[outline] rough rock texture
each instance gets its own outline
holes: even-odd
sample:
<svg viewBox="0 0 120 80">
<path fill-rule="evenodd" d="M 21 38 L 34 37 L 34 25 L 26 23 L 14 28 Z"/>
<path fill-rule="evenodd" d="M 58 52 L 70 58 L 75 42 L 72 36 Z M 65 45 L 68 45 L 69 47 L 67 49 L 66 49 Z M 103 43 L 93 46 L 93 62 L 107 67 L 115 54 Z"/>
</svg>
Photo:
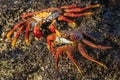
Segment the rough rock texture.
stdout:
<svg viewBox="0 0 120 80">
<path fill-rule="evenodd" d="M 120 8 L 119 6 L 115 7 L 110 5 L 106 7 L 104 1 L 102 0 L 0 0 L 0 80 L 120 80 Z M 102 4 L 102 7 L 96 9 L 88 10 L 95 13 L 95 15 L 82 17 L 74 19 L 77 23 L 77 25 L 76 29 L 78 29 L 85 32 L 90 34 L 95 37 L 96 37 L 97 41 L 94 43 L 98 44 L 107 45 L 114 47 L 112 49 L 108 50 L 104 50 L 94 49 L 90 47 L 86 46 L 86 49 L 89 55 L 108 66 L 107 70 L 104 69 L 100 66 L 95 63 L 92 62 L 85 59 L 77 52 L 73 55 L 77 62 L 84 72 L 83 75 L 79 74 L 79 73 L 73 63 L 68 59 L 66 55 L 60 58 L 59 66 L 59 70 L 57 72 L 54 66 L 55 65 L 55 61 L 46 47 L 46 45 L 44 41 L 38 41 L 33 38 L 33 36 L 32 31 L 30 35 L 31 41 L 32 46 L 26 46 L 26 45 L 23 38 L 24 37 L 24 33 L 22 33 L 18 40 L 16 44 L 16 48 L 11 48 L 11 40 L 8 41 L 6 38 L 6 34 L 17 22 L 21 21 L 20 17 L 19 17 L 21 14 L 33 11 L 40 10 L 51 7 L 59 7 L 63 5 L 67 5 L 75 3 L 76 3 L 81 6 L 85 6 L 93 4 L 98 3 Z M 65 22 L 58 22 L 58 27 L 63 26 Z M 14 33 L 13 37 L 16 34 Z M 68 29 L 70 28 L 66 28 L 64 29 Z"/>
</svg>

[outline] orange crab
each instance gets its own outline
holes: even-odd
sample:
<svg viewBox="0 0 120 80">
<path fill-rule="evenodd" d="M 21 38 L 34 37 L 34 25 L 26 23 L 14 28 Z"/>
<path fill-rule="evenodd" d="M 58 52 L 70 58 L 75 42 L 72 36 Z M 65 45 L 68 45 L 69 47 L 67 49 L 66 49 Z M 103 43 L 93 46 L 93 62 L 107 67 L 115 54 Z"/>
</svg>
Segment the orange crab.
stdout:
<svg viewBox="0 0 120 80">
<path fill-rule="evenodd" d="M 34 28 L 33 31 L 34 36 L 39 39 L 41 38 L 43 34 L 42 35 L 42 31 L 41 27 L 43 23 L 44 24 L 48 22 L 52 22 L 51 23 L 48 28 L 51 32 L 55 32 L 55 25 L 54 25 L 57 19 L 59 21 L 64 21 L 68 22 L 68 25 L 72 27 L 75 27 L 76 25 L 77 24 L 73 21 L 67 18 L 66 17 L 66 16 L 71 17 L 78 17 L 88 15 L 94 14 L 92 12 L 78 13 L 79 12 L 85 11 L 85 10 L 98 7 L 101 5 L 99 4 L 97 4 L 81 8 L 77 7 L 77 5 L 75 4 L 72 5 L 67 6 L 63 6 L 59 8 L 52 8 L 44 9 L 40 11 L 33 12 L 24 14 L 20 16 L 20 17 L 24 19 L 24 20 L 15 25 L 8 33 L 7 36 L 8 39 L 10 39 L 10 37 L 14 31 L 18 28 L 18 30 L 15 37 L 13 39 L 12 43 L 12 47 L 14 47 L 17 40 L 20 34 L 24 29 L 25 31 L 25 41 L 28 45 L 30 44 L 29 41 L 29 30 L 32 26 Z"/>
<path fill-rule="evenodd" d="M 83 43 L 94 48 L 103 49 L 111 49 L 112 47 L 107 46 L 97 45 L 83 38 L 85 36 L 93 40 L 94 40 L 96 39 L 91 36 L 85 33 L 78 31 L 60 31 L 58 34 L 58 30 L 56 33 L 52 33 L 51 35 L 47 36 L 47 44 L 48 48 L 55 57 L 56 63 L 56 68 L 58 68 L 58 61 L 59 55 L 63 54 L 65 52 L 70 60 L 72 61 L 77 68 L 80 73 L 82 73 L 82 71 L 78 66 L 78 65 L 74 59 L 73 60 L 72 54 L 76 51 L 78 50 L 84 58 L 88 59 L 89 60 L 98 64 L 106 69 L 107 67 L 102 63 L 97 61 L 88 55 L 83 45 Z M 63 45 L 55 49 L 53 48 L 57 45 L 60 45 L 58 44 L 63 44 Z"/>
</svg>

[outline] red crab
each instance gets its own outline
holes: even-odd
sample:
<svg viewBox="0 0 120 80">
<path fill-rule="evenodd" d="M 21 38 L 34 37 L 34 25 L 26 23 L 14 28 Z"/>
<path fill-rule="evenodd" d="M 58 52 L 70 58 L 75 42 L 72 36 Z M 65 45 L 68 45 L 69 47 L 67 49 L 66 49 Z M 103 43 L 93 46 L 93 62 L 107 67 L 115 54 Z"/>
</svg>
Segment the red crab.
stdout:
<svg viewBox="0 0 120 80">
<path fill-rule="evenodd" d="M 57 33 L 52 33 L 51 35 L 47 36 L 47 45 L 49 50 L 51 51 L 52 55 L 55 55 L 56 64 L 56 68 L 58 68 L 58 61 L 59 55 L 64 54 L 62 53 L 66 53 L 68 57 L 74 64 L 77 68 L 80 73 L 82 73 L 82 71 L 78 66 L 78 65 L 74 59 L 73 60 L 72 54 L 76 52 L 74 51 L 77 51 L 78 50 L 83 57 L 89 60 L 98 64 L 106 69 L 107 67 L 102 63 L 97 61 L 88 55 L 83 45 L 83 43 L 91 47 L 101 49 L 111 49 L 112 47 L 107 46 L 97 45 L 83 38 L 83 36 L 85 36 L 93 40 L 94 40 L 96 39 L 91 36 L 85 33 L 78 31 L 62 31 L 58 33 L 58 30 Z M 55 49 L 53 48 L 58 44 L 65 44 Z"/>
<path fill-rule="evenodd" d="M 75 4 L 67 6 L 63 6 L 59 8 L 52 8 L 44 9 L 40 11 L 33 12 L 24 14 L 19 17 L 24 18 L 24 20 L 15 25 L 8 33 L 7 36 L 8 39 L 10 39 L 10 37 L 14 31 L 18 28 L 18 30 L 15 37 L 13 39 L 12 43 L 12 47 L 14 47 L 17 40 L 21 32 L 25 29 L 25 41 L 29 46 L 29 36 L 28 38 L 30 28 L 33 27 L 34 27 L 33 33 L 36 38 L 40 39 L 42 36 L 42 31 L 41 27 L 43 23 L 44 24 L 48 22 L 52 22 L 51 23 L 48 28 L 51 32 L 55 32 L 55 25 L 54 25 L 57 19 L 59 21 L 64 21 L 68 22 L 69 26 L 74 27 L 76 26 L 76 23 L 73 21 L 67 18 L 66 17 L 66 16 L 71 17 L 78 17 L 88 15 L 94 14 L 92 12 L 78 13 L 79 12 L 85 11 L 85 10 L 98 7 L 101 5 L 99 4 L 97 4 L 81 8 L 77 7 L 77 5 Z"/>
</svg>

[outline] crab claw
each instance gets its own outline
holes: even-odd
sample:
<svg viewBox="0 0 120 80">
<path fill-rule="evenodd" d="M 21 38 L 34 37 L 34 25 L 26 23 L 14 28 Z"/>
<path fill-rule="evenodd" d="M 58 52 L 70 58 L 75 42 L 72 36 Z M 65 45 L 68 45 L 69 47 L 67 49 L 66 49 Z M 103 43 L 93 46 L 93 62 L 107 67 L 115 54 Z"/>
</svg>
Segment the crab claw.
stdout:
<svg viewBox="0 0 120 80">
<path fill-rule="evenodd" d="M 62 21 L 60 20 L 68 22 L 68 25 L 73 28 L 76 27 L 76 23 L 73 21 L 61 15 L 58 17 L 59 22 L 60 21 Z"/>
<path fill-rule="evenodd" d="M 41 39 L 42 35 L 42 32 L 41 32 L 39 27 L 38 26 L 34 26 L 34 28 L 33 32 L 35 37 L 39 39 Z"/>
<path fill-rule="evenodd" d="M 48 28 L 50 31 L 54 33 L 56 31 L 55 24 L 56 20 L 53 20 L 49 27 Z"/>
<path fill-rule="evenodd" d="M 55 27 L 53 26 L 51 27 L 49 27 L 49 29 L 51 32 L 55 32 Z"/>
<path fill-rule="evenodd" d="M 50 34 L 52 35 L 48 35 L 46 39 L 47 39 L 47 47 L 50 52 L 51 50 L 51 52 L 54 57 L 54 47 L 53 49 L 54 45 L 54 41 L 56 38 L 56 34 L 54 33 Z"/>
</svg>

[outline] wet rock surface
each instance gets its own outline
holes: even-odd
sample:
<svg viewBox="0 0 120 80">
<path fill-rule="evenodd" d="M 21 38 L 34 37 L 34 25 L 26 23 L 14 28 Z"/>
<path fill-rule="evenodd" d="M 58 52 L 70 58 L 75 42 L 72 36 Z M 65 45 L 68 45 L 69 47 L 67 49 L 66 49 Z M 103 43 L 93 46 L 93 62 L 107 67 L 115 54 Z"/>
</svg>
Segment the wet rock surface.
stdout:
<svg viewBox="0 0 120 80">
<path fill-rule="evenodd" d="M 109 6 L 106 7 L 103 1 L 99 0 L 85 0 L 87 1 L 79 0 L 0 0 L 0 80 L 119 80 L 120 78 L 120 26 L 120 8 L 118 7 L 116 8 Z M 90 34 L 91 35 L 93 36 L 98 40 L 94 43 L 105 45 L 112 46 L 113 48 L 109 50 L 104 50 L 94 49 L 90 47 L 86 46 L 85 46 L 88 53 L 92 57 L 108 66 L 108 69 L 106 70 L 97 64 L 87 60 L 84 58 L 77 52 L 73 55 L 77 62 L 84 72 L 83 75 L 79 74 L 79 73 L 73 63 L 68 59 L 66 55 L 60 57 L 59 68 L 58 72 L 55 68 L 55 61 L 54 59 L 48 50 L 44 41 L 39 41 L 34 39 L 33 36 L 32 31 L 30 35 L 31 39 L 31 46 L 26 46 L 25 42 L 24 41 L 24 33 L 21 34 L 16 44 L 16 48 L 11 48 L 11 40 L 7 40 L 6 37 L 7 32 L 17 23 L 22 20 L 19 16 L 24 13 L 40 10 L 51 7 L 59 7 L 63 5 L 67 5 L 71 4 L 74 3 L 81 4 L 81 6 L 85 6 L 93 4 L 98 3 L 102 4 L 102 7 L 96 9 L 88 10 L 94 12 L 95 14 L 91 16 L 87 16 L 73 19 L 77 22 L 77 27 L 75 28 Z M 58 28 L 63 25 L 64 25 L 65 22 L 58 22 Z M 12 37 L 16 34 L 14 32 L 14 34 Z M 68 29 L 70 28 L 65 28 Z"/>
</svg>

